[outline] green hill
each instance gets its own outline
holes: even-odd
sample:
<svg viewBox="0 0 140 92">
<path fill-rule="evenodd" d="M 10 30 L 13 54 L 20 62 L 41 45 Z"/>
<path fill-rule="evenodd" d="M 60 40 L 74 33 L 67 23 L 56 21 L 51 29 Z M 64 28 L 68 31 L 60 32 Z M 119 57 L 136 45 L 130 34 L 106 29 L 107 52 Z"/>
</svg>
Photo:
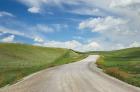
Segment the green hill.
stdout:
<svg viewBox="0 0 140 92">
<path fill-rule="evenodd" d="M 140 48 L 130 48 L 121 50 L 111 51 L 100 51 L 83 53 L 77 52 L 69 49 L 55 48 L 41 47 L 28 45 L 22 44 L 1 43 L 0 43 L 0 87 L 2 87 L 8 84 L 12 84 L 16 82 L 26 76 L 33 73 L 47 68 L 72 62 L 77 61 L 84 58 L 88 55 L 93 54 L 98 54 L 102 56 L 100 58 L 97 62 L 98 67 L 102 68 L 106 73 L 117 78 L 126 82 L 133 85 L 138 86 L 140 87 Z"/>
<path fill-rule="evenodd" d="M 97 65 L 105 71 L 103 72 L 105 72 L 115 77 L 117 77 L 117 78 L 126 82 L 133 85 L 138 86 L 140 87 L 140 49 L 139 47 L 137 48 L 131 48 L 120 50 L 113 51 L 103 52 L 95 52 L 93 53 L 97 53 L 101 55 L 102 55 L 100 59 L 98 60 Z"/>
<path fill-rule="evenodd" d="M 81 53 L 73 51 L 73 50 L 57 48 L 52 48 L 42 47 L 34 46 L 19 44 L 4 43 L 0 43 L 0 87 L 4 86 L 8 84 L 11 84 L 16 82 L 22 78 L 30 74 L 46 68 L 58 65 L 69 63 L 79 60 L 85 57 L 85 55 Z"/>
</svg>

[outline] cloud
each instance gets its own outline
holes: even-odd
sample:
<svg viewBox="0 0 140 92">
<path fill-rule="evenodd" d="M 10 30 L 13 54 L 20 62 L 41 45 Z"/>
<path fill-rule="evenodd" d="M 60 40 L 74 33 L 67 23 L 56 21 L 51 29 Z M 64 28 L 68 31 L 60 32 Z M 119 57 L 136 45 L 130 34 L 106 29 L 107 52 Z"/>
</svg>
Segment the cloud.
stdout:
<svg viewBox="0 0 140 92">
<path fill-rule="evenodd" d="M 21 36 L 26 38 L 33 39 L 35 41 L 40 42 L 41 40 L 42 39 L 37 36 L 39 35 L 36 35 L 29 33 L 24 32 L 19 30 L 11 29 L 4 27 L 0 26 L 0 31 L 1 33 L 14 35 Z"/>
<path fill-rule="evenodd" d="M 88 47 L 99 48 L 101 46 L 96 42 L 92 42 L 87 45 Z"/>
<path fill-rule="evenodd" d="M 7 27 L 0 26 L 0 32 L 5 33 L 13 34 L 14 35 L 25 36 L 27 35 L 23 33 L 16 30 L 5 28 Z"/>
<path fill-rule="evenodd" d="M 22 3 L 28 7 L 28 11 L 32 13 L 41 13 L 42 11 L 43 10 L 44 10 L 47 5 L 48 7 L 51 6 L 63 9 L 64 10 L 67 12 L 76 13 L 76 14 L 89 15 L 102 15 L 106 13 L 100 12 L 100 9 L 99 8 L 94 6 L 93 3 L 95 3 L 91 0 L 86 0 L 88 1 L 82 0 L 68 0 L 70 1 L 62 0 L 17 0 Z M 65 7 L 65 5 L 72 6 L 77 6 L 77 8 L 75 9 L 69 9 Z"/>
<path fill-rule="evenodd" d="M 134 20 L 135 19 L 136 20 L 140 19 L 140 15 L 139 17 L 140 13 L 140 1 L 138 0 L 112 0 L 112 2 L 110 4 L 110 8 L 114 10 L 115 11 L 117 11 L 115 12 L 122 16 L 124 16 L 130 18 Z"/>
<path fill-rule="evenodd" d="M 134 41 L 131 45 L 130 43 L 130 47 L 140 47 L 140 42 Z"/>
<path fill-rule="evenodd" d="M 15 35 L 11 35 L 7 37 L 6 37 L 1 40 L 1 42 L 13 42 L 15 37 Z"/>
<path fill-rule="evenodd" d="M 108 31 L 113 30 L 121 29 L 122 26 L 128 22 L 123 19 L 119 18 L 115 18 L 111 16 L 107 16 L 109 17 L 105 17 L 101 18 L 102 17 L 95 18 L 91 18 L 80 23 L 79 25 L 79 29 L 83 29 L 87 28 L 91 29 L 92 32 L 101 32 L 106 30 L 110 30 Z"/>
<path fill-rule="evenodd" d="M 35 29 L 37 29 L 39 31 L 47 33 L 52 32 L 54 32 L 54 29 L 48 26 L 49 25 L 41 24 L 37 24 Z"/>
<path fill-rule="evenodd" d="M 54 28 L 49 26 L 46 24 L 38 24 L 32 25 L 28 24 L 28 25 L 24 23 L 17 21 L 16 23 L 16 20 L 13 24 L 13 22 L 10 22 L 6 25 L 1 25 L 0 27 L 0 31 L 1 33 L 10 34 L 21 36 L 26 38 L 31 39 L 34 41 L 39 42 L 43 42 L 44 40 L 43 35 L 46 35 L 47 33 L 54 32 L 55 30 Z M 12 25 L 12 27 L 10 26 L 9 28 L 9 25 Z M 16 28 L 13 27 L 16 26 Z"/>
<path fill-rule="evenodd" d="M 28 6 L 33 7 L 33 6 L 40 7 L 43 1 L 48 1 L 46 0 L 17 0 L 20 2 Z"/>
<path fill-rule="evenodd" d="M 134 3 L 136 0 L 122 0 L 124 1 L 120 0 L 115 0 L 111 2 L 110 6 L 113 7 L 124 7 L 129 6 L 129 5 Z"/>
<path fill-rule="evenodd" d="M 103 11 L 98 8 L 94 7 L 96 8 L 92 7 L 81 7 L 83 8 L 78 8 L 70 10 L 68 11 L 71 13 L 73 13 L 83 15 L 87 15 L 100 16 L 106 16 L 107 14 Z"/>
<path fill-rule="evenodd" d="M 78 47 L 79 46 L 81 46 L 81 43 L 77 41 L 73 40 L 71 41 L 67 41 L 63 42 L 57 41 L 49 41 L 45 43 L 39 45 L 41 45 L 49 47 L 58 47 L 63 48 L 74 49 Z"/>
<path fill-rule="evenodd" d="M 0 11 L 0 17 L 9 16 L 9 17 L 13 17 L 15 16 L 11 13 L 4 11 Z"/>
<path fill-rule="evenodd" d="M 139 4 L 140 6 L 140 1 L 138 0 L 116 0 L 112 1 L 112 3 L 110 5 L 110 7 L 117 8 L 121 8 L 131 10 L 136 9 L 136 10 L 140 7 Z"/>
<path fill-rule="evenodd" d="M 44 42 L 44 40 L 42 38 L 38 37 L 34 37 L 34 41 L 40 43 Z"/>
<path fill-rule="evenodd" d="M 134 45 L 137 45 L 138 47 L 138 43 L 134 43 L 134 42 L 138 42 L 140 41 L 139 36 L 140 32 L 139 29 L 140 31 L 139 23 L 133 20 L 121 17 L 115 17 L 109 16 L 105 17 L 100 17 L 94 18 L 90 18 L 81 22 L 80 24 L 79 22 L 79 29 L 81 30 L 85 30 L 85 31 L 89 30 L 94 33 L 95 32 L 99 33 L 101 35 L 95 38 L 90 38 L 90 40 L 91 40 L 97 41 L 103 44 L 101 44 L 103 50 L 110 50 L 126 48 L 130 47 L 134 47 Z"/>
<path fill-rule="evenodd" d="M 40 13 L 42 9 L 43 4 L 47 2 L 47 0 L 17 0 L 20 2 L 24 4 L 29 7 L 28 10 L 28 12 L 33 13 Z"/>
<path fill-rule="evenodd" d="M 84 53 L 84 51 L 97 50 L 101 50 L 101 47 L 99 43 L 93 41 L 88 43 L 82 43 L 76 40 L 72 40 L 63 42 L 59 41 L 48 41 L 44 43 L 35 43 L 35 45 L 43 46 L 48 47 L 53 47 L 66 48 L 75 50 L 79 51 L 83 51 Z"/>
<path fill-rule="evenodd" d="M 39 10 L 41 11 L 35 13 L 43 12 L 40 10 L 45 10 L 46 6 L 48 7 L 51 6 L 61 9 L 65 10 L 64 11 L 78 14 L 87 15 L 105 16 L 109 16 L 107 15 L 114 16 L 124 16 L 129 18 L 133 18 L 137 19 L 138 17 L 140 20 L 140 1 L 138 0 L 68 0 L 70 1 L 66 0 L 17 0 L 19 1 L 28 7 L 29 7 L 28 10 L 33 8 L 37 8 L 34 10 Z M 64 6 L 66 5 L 71 7 L 72 8 L 68 8 Z M 73 8 L 74 7 L 76 8 Z"/>
<path fill-rule="evenodd" d="M 137 39 L 139 33 L 140 33 L 139 29 L 140 31 L 140 28 L 136 22 L 128 19 L 119 18 L 117 17 L 108 16 L 106 17 L 91 18 L 86 20 L 85 20 L 80 23 L 79 24 L 79 29 L 82 30 L 87 29 L 91 31 L 91 32 L 95 32 L 99 33 L 104 37 L 109 37 L 111 39 L 116 39 L 121 40 L 121 38 L 127 37 L 125 38 L 127 38 L 131 37 Z M 126 41 L 124 38 L 123 40 Z"/>
<path fill-rule="evenodd" d="M 74 36 L 73 39 L 79 40 L 83 40 L 85 39 L 81 36 Z"/>
<path fill-rule="evenodd" d="M 40 12 L 40 8 L 36 7 L 32 7 L 28 9 L 29 12 L 34 13 L 39 13 Z"/>
<path fill-rule="evenodd" d="M 45 11 L 50 9 L 50 7 L 52 7 L 56 9 L 62 9 L 61 13 L 62 12 L 67 12 L 76 14 L 87 15 L 91 15 L 91 18 L 83 20 L 79 23 L 79 29 L 82 30 L 91 30 L 87 32 L 92 33 L 96 36 L 97 35 L 93 33 L 97 33 L 100 35 L 97 37 L 90 38 L 88 39 L 92 41 L 88 41 L 84 43 L 78 42 L 80 41 L 72 40 L 63 42 L 59 41 L 49 41 L 45 42 L 41 34 L 39 33 L 45 33 L 57 31 L 53 29 L 61 30 L 60 29 L 61 26 L 59 24 L 57 28 L 53 28 L 45 24 L 29 25 L 19 28 L 28 32 L 23 32 L 17 33 L 20 32 L 16 30 L 12 30 L 12 33 L 18 34 L 23 36 L 24 34 L 28 37 L 30 37 L 35 41 L 39 43 L 41 43 L 41 45 L 54 46 L 72 48 L 78 50 L 92 50 L 93 48 L 96 50 L 103 49 L 107 49 L 109 50 L 114 49 L 123 48 L 131 46 L 136 46 L 140 40 L 139 33 L 140 35 L 140 21 L 139 23 L 140 17 L 140 0 L 18 0 L 22 3 L 28 7 L 28 11 L 32 13 L 41 13 Z M 83 40 L 80 38 L 76 37 L 74 38 L 78 39 Z M 94 14 L 95 15 L 97 16 L 95 18 Z M 10 31 L 6 31 L 9 32 L 10 34 Z"/>
</svg>

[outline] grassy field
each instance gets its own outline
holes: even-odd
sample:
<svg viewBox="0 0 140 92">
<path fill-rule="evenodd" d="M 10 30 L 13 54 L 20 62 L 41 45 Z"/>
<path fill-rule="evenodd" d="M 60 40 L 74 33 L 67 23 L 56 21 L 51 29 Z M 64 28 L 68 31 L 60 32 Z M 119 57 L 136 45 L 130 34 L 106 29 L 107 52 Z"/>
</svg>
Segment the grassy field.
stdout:
<svg viewBox="0 0 140 92">
<path fill-rule="evenodd" d="M 140 87 L 140 48 L 130 48 L 128 49 L 121 50 L 106 52 L 94 52 L 94 54 L 97 53 L 101 55 L 100 59 L 97 62 L 98 67 L 102 68 L 104 71 L 104 72 L 121 80 L 133 85 Z M 90 53 L 92 53 L 91 51 Z"/>
<path fill-rule="evenodd" d="M 98 67 L 102 68 L 104 71 L 104 72 L 121 80 L 133 85 L 140 87 L 140 48 L 131 48 L 122 50 L 112 51 L 104 51 L 92 52 L 84 53 L 76 52 L 72 50 L 67 49 L 55 48 L 50 48 L 34 46 L 20 44 L 0 43 L 0 87 L 2 87 L 8 84 L 12 84 L 16 82 L 26 76 L 33 73 L 38 71 L 44 69 L 55 66 L 69 63 L 74 62 L 80 60 L 84 58 L 88 55 L 93 54 L 97 54 L 101 55 L 100 59 L 97 62 Z"/>
<path fill-rule="evenodd" d="M 30 74 L 46 68 L 50 67 L 64 64 L 69 63 L 82 59 L 86 57 L 84 54 L 77 52 L 73 51 L 73 50 L 57 48 L 51 48 L 41 47 L 26 45 L 20 44 L 0 43 L 0 87 L 2 87 L 8 84 L 12 84 L 16 82 L 26 76 Z"/>
</svg>

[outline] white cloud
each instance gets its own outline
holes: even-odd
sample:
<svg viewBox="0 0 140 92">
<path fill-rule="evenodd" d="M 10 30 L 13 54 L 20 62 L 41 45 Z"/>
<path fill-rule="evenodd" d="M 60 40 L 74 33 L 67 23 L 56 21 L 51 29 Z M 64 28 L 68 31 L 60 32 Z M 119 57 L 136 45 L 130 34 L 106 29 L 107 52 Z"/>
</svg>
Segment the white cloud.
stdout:
<svg viewBox="0 0 140 92">
<path fill-rule="evenodd" d="M 72 40 L 71 41 L 67 41 L 63 42 L 59 41 L 48 41 L 44 43 L 35 43 L 35 45 L 43 46 L 48 47 L 53 47 L 66 48 L 75 50 L 80 51 L 84 51 L 97 50 L 101 50 L 101 47 L 99 43 L 93 41 L 88 43 L 83 43 L 85 44 L 78 42 L 80 41 Z"/>
<path fill-rule="evenodd" d="M 134 41 L 136 42 L 133 42 L 131 45 L 130 43 L 130 47 L 140 47 L 140 42 Z"/>
<path fill-rule="evenodd" d="M 39 32 L 40 31 L 47 33 L 50 32 L 54 32 L 54 29 L 48 26 L 49 25 L 41 24 L 37 24 L 36 28 Z"/>
<path fill-rule="evenodd" d="M 62 42 L 58 41 L 49 41 L 44 44 L 45 46 L 52 47 L 56 47 L 65 48 L 74 49 L 78 47 L 79 46 L 81 46 L 81 43 L 77 41 L 73 40 L 71 41 Z"/>
<path fill-rule="evenodd" d="M 99 37 L 98 40 L 103 40 L 107 38 L 111 40 L 111 43 L 117 41 L 115 42 L 120 42 L 124 44 L 129 44 L 130 42 L 139 40 L 140 28 L 138 25 L 140 24 L 137 24 L 133 21 L 120 18 L 111 17 L 109 16 L 110 17 L 106 17 L 100 18 L 102 17 L 96 18 L 91 18 L 87 20 L 83 21 L 79 24 L 79 29 L 82 30 L 88 29 L 92 32 L 96 32 L 100 34 L 103 37 Z M 100 39 L 101 38 L 103 39 Z"/>
<path fill-rule="evenodd" d="M 79 29 L 83 29 L 88 28 L 92 30 L 92 32 L 101 32 L 106 30 L 110 30 L 108 31 L 121 28 L 123 25 L 127 23 L 128 22 L 120 18 L 116 18 L 109 16 L 108 17 L 102 18 L 100 17 L 96 18 L 92 18 L 84 21 L 79 24 Z"/>
<path fill-rule="evenodd" d="M 83 21 L 79 24 L 79 29 L 82 30 L 88 29 L 92 32 L 96 32 L 100 34 L 100 36 L 96 38 L 94 38 L 94 40 L 99 42 L 102 43 L 103 48 L 101 49 L 106 50 L 110 50 L 126 48 L 135 46 L 135 45 L 139 46 L 138 43 L 133 43 L 135 42 L 139 42 L 140 40 L 139 36 L 140 32 L 139 29 L 140 31 L 139 23 L 130 19 L 131 20 L 122 18 L 108 16 L 106 17 L 91 18 Z M 90 39 L 93 40 L 93 38 Z"/>
<path fill-rule="evenodd" d="M 96 15 L 100 16 L 107 15 L 105 16 L 111 15 L 122 16 L 134 18 L 132 17 L 136 16 L 134 17 L 138 17 L 140 18 L 139 16 L 140 12 L 140 1 L 138 0 L 17 0 L 28 6 L 29 8 L 29 9 L 33 7 L 37 7 L 39 10 L 43 10 L 45 6 L 55 6 L 56 8 L 58 7 L 63 8 L 63 10 L 70 12 L 70 11 L 74 13 L 78 13 L 84 15 Z M 66 4 L 73 7 L 73 6 L 77 6 L 76 7 L 74 10 L 73 8 L 71 9 L 65 8 L 64 4 Z"/>
<path fill-rule="evenodd" d="M 85 7 L 81 8 L 77 8 L 69 11 L 69 12 L 82 15 L 93 15 L 96 16 L 94 15 L 99 16 L 106 16 L 107 14 L 99 9 L 98 8 L 90 7 Z"/>
<path fill-rule="evenodd" d="M 115 0 L 111 2 L 110 7 L 124 7 L 130 5 L 132 3 L 133 3 L 134 0 L 133 1 L 131 0 Z"/>
<path fill-rule="evenodd" d="M 48 1 L 46 0 L 17 0 L 29 7 L 28 10 L 29 12 L 34 13 L 40 13 L 42 9 L 43 4 L 44 4 Z"/>
<path fill-rule="evenodd" d="M 9 17 L 13 17 L 15 16 L 11 13 L 4 11 L 0 11 L 0 17 L 9 16 Z"/>
<path fill-rule="evenodd" d="M 85 39 L 81 36 L 74 36 L 73 39 L 79 40 L 83 40 Z"/>
<path fill-rule="evenodd" d="M 78 6 L 84 6 L 79 8 L 72 10 L 74 9 L 70 10 L 66 10 L 66 11 L 79 14 L 86 15 L 100 15 L 105 13 L 100 12 L 100 10 L 94 6 L 93 7 L 94 0 L 86 0 L 88 1 L 82 0 L 66 0 L 68 1 L 64 0 L 17 0 L 29 7 L 28 10 L 29 12 L 36 13 L 41 13 L 41 10 L 44 10 L 44 7 L 47 6 L 54 6 L 60 8 L 64 8 L 63 4 L 64 6 L 64 4 Z M 88 5 L 86 4 L 89 4 L 89 7 L 87 7 Z M 81 4 L 85 4 L 86 5 L 81 5 Z"/>
<path fill-rule="evenodd" d="M 111 5 L 110 3 L 110 8 L 116 11 L 118 11 L 116 12 L 123 16 L 130 18 L 138 20 L 136 19 L 140 19 L 140 15 L 139 17 L 140 13 L 140 0 L 112 0 Z"/>
<path fill-rule="evenodd" d="M 43 35 L 39 32 L 42 32 L 46 34 L 50 32 L 54 32 L 55 30 L 51 27 L 47 26 L 49 25 L 43 24 L 31 25 L 27 25 L 23 23 L 19 22 L 17 22 L 16 25 L 13 25 L 19 28 L 18 29 L 5 27 L 6 26 L 0 26 L 0 33 L 11 34 L 21 36 L 26 38 L 31 39 L 36 42 L 43 42 L 44 40 L 43 36 L 42 38 Z"/>
<path fill-rule="evenodd" d="M 36 7 L 32 7 L 28 9 L 29 12 L 34 13 L 39 13 L 40 12 L 40 8 Z"/>
<path fill-rule="evenodd" d="M 94 51 L 103 50 L 101 46 L 98 42 L 93 41 L 91 42 L 90 42 L 82 44 L 82 46 L 81 47 L 77 47 L 77 50 L 80 51 Z"/>
<path fill-rule="evenodd" d="M 44 42 L 44 40 L 42 38 L 38 37 L 34 37 L 34 41 L 40 43 Z"/>
<path fill-rule="evenodd" d="M 121 8 L 128 8 L 126 9 L 138 8 L 138 6 L 140 3 L 140 1 L 138 0 L 115 0 L 111 2 L 110 7 Z"/>
<path fill-rule="evenodd" d="M 10 29 L 9 29 L 5 27 L 0 26 L 0 32 L 5 33 L 13 34 L 14 35 L 25 36 L 25 34 L 16 30 Z"/>
<path fill-rule="evenodd" d="M 36 7 L 40 7 L 40 6 L 42 2 L 42 1 L 46 1 L 48 0 L 17 0 L 24 4 L 31 7 L 36 6 Z"/>
<path fill-rule="evenodd" d="M 9 35 L 11 36 L 6 37 L 1 40 L 1 42 L 13 42 L 15 37 L 14 35 Z"/>
<path fill-rule="evenodd" d="M 100 37 L 98 37 L 92 42 L 98 42 L 100 43 L 100 47 L 102 47 L 106 49 L 113 49 L 129 47 L 131 43 L 131 45 L 137 45 L 137 44 L 133 42 L 140 42 L 140 36 L 139 38 L 140 30 L 140 21 L 139 23 L 140 17 L 140 0 L 18 0 L 20 1 L 28 7 L 28 10 L 33 13 L 39 13 L 45 10 L 42 9 L 48 8 L 46 7 L 52 6 L 56 8 L 57 9 L 62 9 L 66 12 L 68 12 L 85 15 L 92 15 L 102 16 L 97 18 L 95 17 L 91 18 L 87 20 L 83 20 L 79 25 L 79 29 L 84 30 L 84 29 L 88 29 L 92 31 L 90 32 L 96 32 L 100 33 Z M 90 46 L 88 41 L 86 45 L 84 45 L 81 43 L 79 43 L 83 45 L 78 47 L 89 49 L 91 45 Z M 61 42 L 53 41 L 55 42 L 49 42 L 53 44 L 56 43 L 60 45 Z M 66 9 L 65 4 L 72 7 L 73 8 L 67 8 Z M 42 28 L 47 32 L 48 32 L 47 28 Z M 70 42 L 68 41 L 64 42 L 61 43 L 63 43 Z M 36 27 L 35 27 L 35 29 L 40 29 Z M 108 40 L 106 42 L 106 39 L 110 39 Z"/>
<path fill-rule="evenodd" d="M 88 44 L 88 47 L 99 48 L 101 46 L 96 42 L 92 42 Z"/>
<path fill-rule="evenodd" d="M 27 33 L 22 31 L 11 29 L 4 27 L 0 26 L 0 32 L 4 33 L 5 34 L 10 34 L 20 36 L 27 38 L 32 39 L 37 42 L 42 42 L 43 38 L 42 40 L 41 37 L 39 39 L 38 35 L 32 34 L 32 31 L 31 33 Z M 27 30 L 27 29 L 26 28 L 26 30 Z"/>
</svg>

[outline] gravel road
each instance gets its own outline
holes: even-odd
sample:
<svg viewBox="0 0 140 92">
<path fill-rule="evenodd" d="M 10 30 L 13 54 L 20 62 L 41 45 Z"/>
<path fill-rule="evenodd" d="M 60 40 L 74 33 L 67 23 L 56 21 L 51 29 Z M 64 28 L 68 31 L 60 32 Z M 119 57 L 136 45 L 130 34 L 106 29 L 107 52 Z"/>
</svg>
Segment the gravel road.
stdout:
<svg viewBox="0 0 140 92">
<path fill-rule="evenodd" d="M 91 55 L 86 58 L 78 62 L 73 63 L 60 66 L 44 70 L 32 75 L 25 78 L 21 81 L 13 85 L 4 87 L 5 88 L 1 88 L 0 92 L 140 92 L 140 88 L 135 87 L 116 79 L 105 74 L 98 68 L 97 68 L 95 64 L 94 64 L 99 56 L 97 55 Z"/>
</svg>

